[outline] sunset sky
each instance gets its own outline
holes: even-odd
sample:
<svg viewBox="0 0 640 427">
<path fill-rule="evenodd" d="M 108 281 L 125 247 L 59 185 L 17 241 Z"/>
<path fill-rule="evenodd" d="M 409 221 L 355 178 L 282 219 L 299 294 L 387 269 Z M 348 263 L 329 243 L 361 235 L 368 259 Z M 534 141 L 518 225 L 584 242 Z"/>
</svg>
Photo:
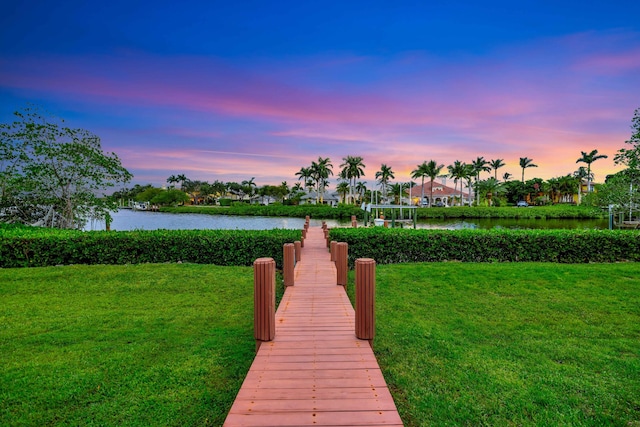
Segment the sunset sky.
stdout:
<svg viewBox="0 0 640 427">
<path fill-rule="evenodd" d="M 540 167 L 527 170 L 526 177 L 552 178 L 576 171 L 581 151 L 597 150 L 610 157 L 593 163 L 596 182 L 615 170 L 612 157 L 630 136 L 633 111 L 640 107 L 640 1 L 456 1 L 446 2 L 396 1 L 297 1 L 106 2 L 60 1 L 4 2 L 0 9 L 0 122 L 12 121 L 12 112 L 31 102 L 66 120 L 70 126 L 88 129 L 101 137 L 104 150 L 116 152 L 134 176 L 133 183 L 163 185 L 171 174 L 185 174 L 189 179 L 239 181 L 254 177 L 258 185 L 296 182 L 295 172 L 320 156 L 332 159 L 335 173 L 346 155 L 362 156 L 366 165 L 364 180 L 373 183 L 375 173 L 384 162 L 396 171 L 396 181 L 407 181 L 416 164 L 433 159 L 446 166 L 456 160 L 469 162 L 479 156 L 504 159 L 506 166 L 498 171 L 520 177 L 519 157 L 529 157 Z"/>
</svg>

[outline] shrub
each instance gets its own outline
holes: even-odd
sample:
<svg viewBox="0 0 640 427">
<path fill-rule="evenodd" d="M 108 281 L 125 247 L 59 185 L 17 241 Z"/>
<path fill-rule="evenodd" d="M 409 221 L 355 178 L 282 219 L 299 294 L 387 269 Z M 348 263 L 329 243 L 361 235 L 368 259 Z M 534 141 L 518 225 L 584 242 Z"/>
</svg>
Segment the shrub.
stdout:
<svg viewBox="0 0 640 427">
<path fill-rule="evenodd" d="M 451 261 L 478 262 L 511 262 L 526 261 L 572 263 L 632 261 L 640 261 L 640 234 L 636 232 L 613 230 L 427 230 L 387 229 L 379 227 L 354 229 L 346 228 L 337 228 L 330 231 L 331 240 L 349 243 L 349 261 L 351 266 L 357 258 L 374 258 L 377 263 L 384 264 L 407 262 L 428 262 Z"/>
<path fill-rule="evenodd" d="M 282 266 L 282 246 L 300 239 L 300 230 L 269 230 L 259 231 L 237 230 L 163 230 L 120 232 L 57 230 L 31 227 L 0 227 L 0 267 L 21 267 L 75 264 L 124 264 L 178 262 L 203 263 L 207 264 L 249 266 L 259 257 L 273 257 L 278 266 Z"/>
</svg>

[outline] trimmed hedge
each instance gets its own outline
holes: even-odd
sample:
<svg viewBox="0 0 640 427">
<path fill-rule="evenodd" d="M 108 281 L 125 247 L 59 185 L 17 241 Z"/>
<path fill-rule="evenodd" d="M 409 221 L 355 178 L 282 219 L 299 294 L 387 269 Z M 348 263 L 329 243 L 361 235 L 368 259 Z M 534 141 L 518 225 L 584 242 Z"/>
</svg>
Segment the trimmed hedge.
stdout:
<svg viewBox="0 0 640 427">
<path fill-rule="evenodd" d="M 452 230 L 388 229 L 377 227 L 356 229 L 346 228 L 330 229 L 331 240 L 349 243 L 349 262 L 352 267 L 357 258 L 373 258 L 380 264 L 411 262 L 429 262 L 452 261 L 475 262 L 548 262 L 571 263 L 640 261 L 640 233 L 626 230 Z"/>
<path fill-rule="evenodd" d="M 267 206 L 237 203 L 229 207 L 193 206 L 165 207 L 160 209 L 161 212 L 172 213 L 191 213 L 215 215 L 258 216 L 283 217 L 288 217 L 303 218 L 308 215 L 313 218 L 320 219 L 348 219 L 353 215 L 363 218 L 363 212 L 359 206 L 343 205 L 334 208 L 326 205 L 316 205 L 308 204 L 293 206 L 276 204 Z"/>
<path fill-rule="evenodd" d="M 562 205 L 524 208 L 508 207 L 476 207 L 420 208 L 416 210 L 418 219 L 471 218 L 518 218 L 541 219 L 597 219 L 606 217 L 606 213 L 600 209 L 584 206 Z M 317 219 L 348 219 L 355 214 L 360 221 L 364 218 L 364 212 L 359 206 L 347 205 L 342 204 L 335 208 L 325 205 L 313 205 L 309 204 L 294 206 L 276 204 L 267 206 L 236 203 L 229 207 L 195 206 L 163 207 L 159 210 L 163 212 L 172 213 L 192 213 L 216 215 L 257 216 L 292 217 L 303 218 L 308 215 Z"/>
<path fill-rule="evenodd" d="M 553 206 L 546 206 L 522 208 L 512 207 L 453 207 L 443 208 L 445 207 L 421 208 L 417 209 L 417 219 L 442 218 L 517 218 L 540 219 L 596 219 L 603 218 L 607 215 L 603 210 L 596 208 L 584 206 L 562 205 L 555 205 Z"/>
<path fill-rule="evenodd" d="M 273 257 L 278 267 L 282 267 L 283 245 L 300 239 L 302 233 L 297 230 L 269 230 L 259 231 L 237 230 L 162 230 L 122 232 L 57 230 L 28 227 L 0 227 L 0 267 L 32 267 L 73 264 L 123 264 L 181 262 L 227 265 L 250 266 L 257 257 Z"/>
</svg>

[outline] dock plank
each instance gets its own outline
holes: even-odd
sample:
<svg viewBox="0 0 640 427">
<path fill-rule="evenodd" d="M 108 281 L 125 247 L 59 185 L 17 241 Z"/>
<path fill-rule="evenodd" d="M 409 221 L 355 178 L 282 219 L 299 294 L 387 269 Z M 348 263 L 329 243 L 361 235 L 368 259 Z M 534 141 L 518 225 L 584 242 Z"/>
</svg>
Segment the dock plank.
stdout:
<svg viewBox="0 0 640 427">
<path fill-rule="evenodd" d="M 276 314 L 276 334 L 274 340 L 261 345 L 225 422 L 225 427 L 240 426 L 402 426 L 403 424 L 373 352 L 367 341 L 357 339 L 355 335 L 355 313 L 343 286 L 338 286 L 335 266 L 330 257 L 321 228 L 309 228 L 301 260 L 294 269 L 294 286 L 287 287 Z"/>
</svg>

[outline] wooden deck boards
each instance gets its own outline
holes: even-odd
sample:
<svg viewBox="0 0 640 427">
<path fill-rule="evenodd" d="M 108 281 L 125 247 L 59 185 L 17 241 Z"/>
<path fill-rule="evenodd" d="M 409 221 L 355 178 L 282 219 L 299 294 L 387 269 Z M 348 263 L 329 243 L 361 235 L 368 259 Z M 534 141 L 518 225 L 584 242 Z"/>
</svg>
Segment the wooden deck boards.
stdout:
<svg viewBox="0 0 640 427">
<path fill-rule="evenodd" d="M 336 272 L 320 228 L 309 228 L 302 253 L 302 259 L 296 266 L 294 274 L 295 285 L 287 288 L 276 313 L 276 334 L 274 340 L 261 345 L 248 374 L 225 421 L 224 426 L 403 426 L 402 422 L 372 350 L 367 342 L 355 337 L 355 313 L 343 287 L 336 285 Z"/>
</svg>

